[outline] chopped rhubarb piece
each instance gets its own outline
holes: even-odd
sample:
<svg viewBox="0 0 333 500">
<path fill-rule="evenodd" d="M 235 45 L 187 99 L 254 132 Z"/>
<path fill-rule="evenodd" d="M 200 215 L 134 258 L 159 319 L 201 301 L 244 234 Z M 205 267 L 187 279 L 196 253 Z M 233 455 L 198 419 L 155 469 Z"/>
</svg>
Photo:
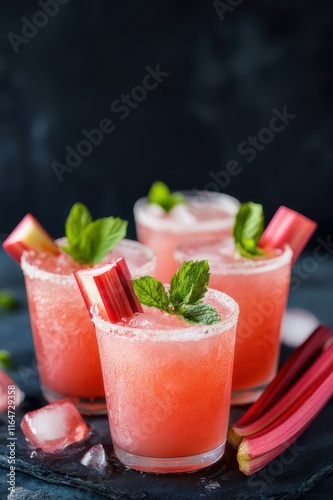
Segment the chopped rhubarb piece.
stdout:
<svg viewBox="0 0 333 500">
<path fill-rule="evenodd" d="M 115 266 L 111 266 L 106 272 L 94 277 L 94 280 L 102 299 L 103 303 L 108 315 L 109 319 L 112 323 L 118 323 L 122 318 L 134 316 L 125 291 L 123 288 L 117 273 Z"/>
<path fill-rule="evenodd" d="M 29 442 L 34 446 L 41 449 L 46 452 L 51 453 L 63 449 L 69 445 L 85 439 L 88 435 L 90 430 L 77 409 L 69 399 L 65 398 L 33 411 L 26 413 L 21 422 L 21 429 Z"/>
<path fill-rule="evenodd" d="M 132 277 L 130 273 L 129 269 L 124 258 L 120 258 L 116 260 L 116 268 L 119 279 L 124 290 L 133 312 L 142 312 L 142 307 L 138 299 L 138 298 L 134 292 L 132 281 L 131 282 Z"/>
<path fill-rule="evenodd" d="M 332 331 L 327 325 L 320 325 L 308 338 L 305 342 L 295 349 L 282 366 L 275 377 L 258 399 L 230 428 L 228 434 L 228 441 L 234 448 L 238 447 L 242 439 L 242 428 L 248 426 L 264 415 L 269 411 L 272 407 L 301 376 L 322 351 L 327 341 L 332 338 Z"/>
<path fill-rule="evenodd" d="M 7 253 L 13 257 L 20 264 L 22 253 L 26 250 L 44 251 L 55 255 L 59 254 L 59 248 L 52 238 L 31 214 L 27 214 L 19 223 L 3 243 L 3 247 Z"/>
<path fill-rule="evenodd" d="M 239 426 L 233 425 L 233 435 L 236 440 L 236 435 L 239 440 L 245 437 L 256 433 L 267 427 L 275 420 L 288 410 L 295 402 L 300 395 L 311 387 L 319 377 L 329 369 L 333 370 L 333 345 L 331 342 L 333 338 L 331 337 L 324 346 L 324 349 L 311 365 L 303 374 L 280 399 L 277 399 L 275 404 L 272 407 L 253 422 L 247 425 Z"/>
<path fill-rule="evenodd" d="M 323 372 L 294 402 L 288 409 L 273 422 L 260 431 L 244 438 L 238 448 L 237 457 L 239 465 L 241 471 L 248 475 L 252 474 L 266 465 L 281 452 L 282 452 L 285 444 L 289 445 L 294 442 L 297 438 L 310 424 L 333 395 L 333 343 L 326 351 L 330 351 L 332 363 Z"/>
<path fill-rule="evenodd" d="M 111 263 L 87 269 L 76 270 L 74 274 L 89 312 L 92 305 L 96 304 L 103 319 L 107 319 L 113 323 L 117 323 L 123 319 L 131 317 L 137 312 L 143 312 L 142 307 L 134 292 L 130 272 L 127 266 L 125 259 L 121 257 Z"/>
<path fill-rule="evenodd" d="M 85 303 L 90 315 L 91 315 L 90 309 L 92 305 L 97 305 L 100 315 L 104 320 L 108 320 L 108 316 L 102 300 L 101 296 L 95 283 L 94 276 L 100 273 L 104 273 L 113 264 L 105 264 L 103 265 L 99 265 L 92 268 L 81 269 L 74 271 L 74 276 L 78 285 Z"/>
<path fill-rule="evenodd" d="M 317 226 L 317 223 L 299 213 L 284 206 L 281 205 L 267 226 L 260 239 L 259 244 L 260 248 L 282 248 L 285 244 L 289 244 L 293 251 L 292 264 L 294 264 L 305 246 L 315 230 Z"/>
<path fill-rule="evenodd" d="M 11 378 L 6 372 L 0 370 L 0 411 L 7 411 L 9 408 L 9 406 L 14 406 L 14 408 L 18 406 L 23 400 L 25 395 L 23 391 L 21 391 L 17 384 Z"/>
<path fill-rule="evenodd" d="M 97 444 L 90 448 L 81 459 L 80 463 L 85 466 L 90 468 L 101 469 L 105 469 L 108 465 L 106 458 L 105 450 L 102 444 Z"/>
</svg>

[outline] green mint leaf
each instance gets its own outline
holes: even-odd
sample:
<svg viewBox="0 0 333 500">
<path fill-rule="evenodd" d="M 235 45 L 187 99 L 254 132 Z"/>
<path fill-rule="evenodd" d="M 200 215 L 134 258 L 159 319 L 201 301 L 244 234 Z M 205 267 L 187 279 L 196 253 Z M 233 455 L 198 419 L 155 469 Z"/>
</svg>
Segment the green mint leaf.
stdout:
<svg viewBox="0 0 333 500">
<path fill-rule="evenodd" d="M 102 261 L 103 259 L 116 244 L 126 236 L 127 223 L 119 218 L 108 217 L 110 218 L 102 218 L 92 222 L 84 229 L 81 235 L 81 239 L 82 245 L 81 249 L 85 261 L 94 264 Z"/>
<path fill-rule="evenodd" d="M 9 352 L 6 350 L 1 349 L 0 352 L 0 368 L 3 369 L 7 369 L 11 367 L 12 365 L 12 358 Z"/>
<path fill-rule="evenodd" d="M 154 307 L 173 315 L 182 316 L 184 320 L 190 323 L 202 323 L 208 325 L 221 321 L 219 314 L 211 305 L 200 302 L 207 290 L 207 286 L 209 278 L 209 265 L 207 260 L 195 261 L 184 262 L 178 270 L 173 276 L 170 283 L 170 291 L 168 296 L 162 283 L 155 278 L 147 276 L 138 278 L 132 280 L 134 291 L 141 303 L 149 307 Z"/>
<path fill-rule="evenodd" d="M 262 205 L 251 202 L 242 203 L 236 217 L 233 232 L 234 242 L 235 240 L 235 246 L 240 255 L 244 257 L 252 258 L 257 255 L 263 255 L 263 251 L 257 246 L 264 229 L 264 214 Z"/>
<path fill-rule="evenodd" d="M 207 260 L 200 261 L 192 261 L 184 262 L 173 276 L 170 283 L 170 300 L 176 310 L 183 304 L 197 304 L 204 296 L 206 292 L 210 274 L 209 271 L 209 265 Z"/>
<path fill-rule="evenodd" d="M 195 324 L 202 323 L 207 325 L 211 325 L 220 322 L 221 320 L 220 316 L 213 306 L 209 304 L 199 303 L 201 304 L 191 304 L 183 306 L 182 311 L 182 315 L 187 322 Z"/>
<path fill-rule="evenodd" d="M 11 311 L 17 308 L 19 304 L 18 300 L 12 292 L 5 290 L 0 290 L 0 309 L 8 311 Z"/>
<path fill-rule="evenodd" d="M 134 291 L 138 298 L 141 303 L 149 307 L 155 307 L 166 312 L 170 312 L 169 307 L 169 298 L 162 283 L 155 278 L 147 276 L 133 279 L 132 280 Z"/>
<path fill-rule="evenodd" d="M 65 226 L 65 232 L 69 245 L 73 245 L 80 239 L 80 235 L 92 220 L 92 217 L 88 209 L 84 204 L 80 203 L 75 203 L 71 209 L 66 221 Z"/>
<path fill-rule="evenodd" d="M 168 213 L 172 208 L 178 204 L 184 203 L 186 202 L 185 198 L 182 194 L 177 192 L 171 193 L 167 185 L 160 181 L 155 181 L 152 185 L 148 193 L 148 199 L 149 203 L 153 203 L 157 204 L 163 208 Z"/>
<path fill-rule="evenodd" d="M 62 249 L 78 262 L 91 265 L 101 262 L 106 256 L 116 245 L 120 241 L 126 236 L 127 226 L 128 222 L 118 218 L 111 217 L 105 218 L 101 218 L 94 221 L 88 209 L 81 203 L 76 203 L 72 208 L 66 221 L 65 228 L 67 242 L 67 246 L 63 246 Z"/>
</svg>

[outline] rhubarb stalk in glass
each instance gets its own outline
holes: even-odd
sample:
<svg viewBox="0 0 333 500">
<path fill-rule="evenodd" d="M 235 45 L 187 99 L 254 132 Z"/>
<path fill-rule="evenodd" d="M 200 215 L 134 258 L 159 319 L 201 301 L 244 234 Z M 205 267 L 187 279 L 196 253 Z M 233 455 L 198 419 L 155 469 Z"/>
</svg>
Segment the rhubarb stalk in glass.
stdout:
<svg viewBox="0 0 333 500">
<path fill-rule="evenodd" d="M 60 253 L 60 249 L 54 240 L 31 214 L 26 214 L 9 236 L 5 240 L 2 245 L 4 249 L 16 262 L 20 264 L 21 258 L 24 251 L 28 250 L 43 251 L 53 255 L 57 255 Z"/>
<path fill-rule="evenodd" d="M 282 248 L 286 243 L 293 249 L 292 265 L 294 264 L 310 238 L 317 227 L 317 223 L 299 213 L 284 206 L 280 206 L 279 208 L 267 226 L 260 239 L 259 244 L 260 248 Z"/>
<path fill-rule="evenodd" d="M 89 311 L 95 303 L 98 307 L 101 317 L 113 323 L 117 323 L 123 318 L 130 318 L 137 312 L 142 312 L 143 309 L 134 292 L 131 280 L 131 275 L 127 265 L 125 259 L 121 257 L 108 264 L 93 267 L 95 268 L 80 269 L 74 272 L 75 277 L 85 302 L 86 306 Z"/>
</svg>

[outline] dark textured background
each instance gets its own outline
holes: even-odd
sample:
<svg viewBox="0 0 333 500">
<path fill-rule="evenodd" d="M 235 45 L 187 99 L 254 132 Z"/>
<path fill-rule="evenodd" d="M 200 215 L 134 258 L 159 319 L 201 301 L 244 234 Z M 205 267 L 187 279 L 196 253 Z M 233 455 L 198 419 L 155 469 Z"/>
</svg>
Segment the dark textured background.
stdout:
<svg viewBox="0 0 333 500">
<path fill-rule="evenodd" d="M 0 26 L 0 235 L 2 239 L 28 211 L 34 213 L 55 237 L 63 234 L 64 220 L 72 204 L 79 200 L 88 204 L 94 216 L 117 215 L 129 219 L 129 236 L 134 237 L 133 204 L 137 198 L 145 195 L 152 182 L 159 177 L 175 189 L 202 189 L 212 180 L 208 173 L 224 171 L 228 160 L 238 160 L 243 172 L 232 177 L 225 191 L 243 201 L 251 200 L 263 203 L 268 220 L 280 204 L 285 204 L 317 220 L 320 234 L 324 237 L 332 231 L 333 201 L 332 31 L 333 9 L 331 0 L 323 0 L 317 4 L 292 0 L 265 0 L 229 1 L 237 5 L 233 11 L 227 11 L 222 22 L 212 1 L 187 0 L 135 1 L 70 0 L 26 43 L 19 43 L 16 55 L 8 37 L 9 32 L 22 36 L 23 16 L 31 20 L 41 8 L 36 1 L 17 0 L 1 4 Z M 112 118 L 117 128 L 70 173 L 65 173 L 60 184 L 51 166 L 53 161 L 64 163 L 67 145 L 74 148 L 83 137 L 81 130 L 95 128 L 104 117 Z M 250 162 L 237 151 L 239 144 L 268 125 L 274 107 L 282 111 L 284 106 L 297 117 Z M 148 65 L 155 69 L 157 64 L 170 75 L 123 120 L 109 108 L 112 102 L 141 83 Z"/>
<path fill-rule="evenodd" d="M 293 0 L 225 0 L 225 4 L 239 4 L 221 20 L 211 0 L 162 0 L 158 1 L 70 0 L 25 44 L 20 42 L 17 55 L 7 36 L 11 32 L 22 37 L 23 15 L 31 21 L 41 8 L 37 1 L 15 0 L 1 3 L 0 29 L 0 242 L 27 212 L 32 212 L 55 237 L 62 235 L 65 218 L 72 204 L 79 200 L 87 204 L 95 216 L 117 215 L 129 219 L 129 237 L 135 236 L 132 208 L 136 199 L 144 195 L 157 177 L 166 181 L 172 189 L 202 189 L 212 182 L 210 171 L 218 175 L 232 159 L 238 162 L 243 171 L 230 179 L 225 191 L 243 201 L 251 200 L 263 203 L 268 220 L 280 204 L 287 205 L 318 221 L 319 227 L 300 263 L 290 296 L 290 306 L 307 308 L 332 327 L 332 260 L 333 248 L 317 254 L 313 252 L 319 235 L 323 241 L 330 241 L 333 224 L 333 128 L 332 1 L 304 2 Z M 128 475 L 114 474 L 109 481 L 82 481 L 76 470 L 64 466 L 59 474 L 59 464 L 32 464 L 21 445 L 17 450 L 17 499 L 94 498 L 183 498 L 248 498 L 283 499 L 332 497 L 332 400 L 298 442 L 306 449 L 297 460 L 277 474 L 268 468 L 268 480 L 244 478 L 231 463 L 231 470 L 222 469 L 201 480 L 201 474 L 171 478 L 147 477 L 131 471 Z M 0 345 L 12 352 L 14 364 L 11 374 L 26 393 L 26 401 L 18 414 L 41 405 L 37 372 L 33 368 L 33 349 L 22 274 L 16 263 L 0 250 L 0 287 L 12 288 L 22 303 L 15 314 L 0 312 Z M 84 138 L 80 130 L 96 128 L 102 118 L 111 118 L 117 128 L 70 173 L 66 173 L 60 183 L 50 165 L 55 161 L 64 163 L 67 146 L 75 147 Z M 123 120 L 109 108 L 111 103 L 141 83 L 148 67 L 159 65 L 169 76 Z M 283 110 L 298 116 L 250 162 L 238 150 L 240 144 L 269 124 L 274 109 Z M 1 472 L 7 471 L 7 450 L 2 449 L 0 455 Z M 3 415 L 0 420 L 0 431 L 6 433 L 6 421 Z M 6 484 L 1 482 L 0 496 L 7 493 Z"/>
</svg>

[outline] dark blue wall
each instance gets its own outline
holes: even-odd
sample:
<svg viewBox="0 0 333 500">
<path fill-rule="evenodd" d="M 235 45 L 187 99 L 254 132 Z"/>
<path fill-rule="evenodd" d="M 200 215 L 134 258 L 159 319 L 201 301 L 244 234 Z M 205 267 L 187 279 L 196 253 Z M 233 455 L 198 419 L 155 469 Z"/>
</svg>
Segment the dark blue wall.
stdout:
<svg viewBox="0 0 333 500">
<path fill-rule="evenodd" d="M 324 237 L 333 230 L 333 196 L 332 31 L 333 9 L 331 0 L 316 3 L 291 0 L 164 1 L 135 1 L 69 0 L 43 2 L 18 0 L 1 5 L 0 33 L 0 236 L 9 232 L 25 213 L 32 212 L 54 236 L 62 235 L 65 218 L 71 205 L 80 200 L 88 205 L 95 216 L 118 215 L 130 220 L 129 236 L 135 237 L 132 210 L 135 200 L 144 195 L 155 178 L 164 180 L 174 189 L 208 188 L 223 190 L 243 201 L 251 200 L 263 203 L 268 220 L 279 205 L 285 204 L 319 221 L 319 233 Z M 95 129 L 103 118 L 111 119 L 114 131 L 102 134 L 103 140 L 73 167 L 66 163 L 66 147 L 75 148 L 85 138 L 81 130 Z M 138 85 L 154 86 L 154 78 L 143 78 L 159 65 L 164 76 L 156 77 L 161 82 L 145 96 Z M 125 110 L 117 100 L 133 92 L 139 102 L 131 101 Z M 54 162 L 62 163 L 68 171 L 57 177 L 53 168 Z M 272 118 L 284 111 L 288 116 L 279 121 Z"/>
</svg>

